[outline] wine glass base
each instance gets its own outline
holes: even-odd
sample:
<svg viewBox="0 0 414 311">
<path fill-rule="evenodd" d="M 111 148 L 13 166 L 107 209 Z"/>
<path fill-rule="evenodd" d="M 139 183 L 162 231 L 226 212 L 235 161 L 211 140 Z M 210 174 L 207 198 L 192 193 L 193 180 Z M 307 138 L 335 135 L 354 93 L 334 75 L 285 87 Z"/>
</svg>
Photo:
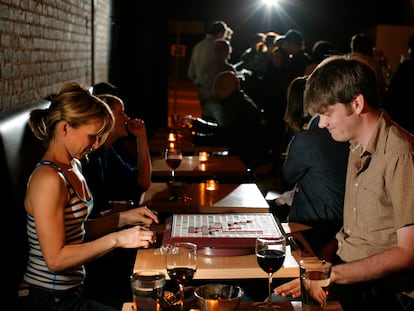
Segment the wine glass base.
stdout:
<svg viewBox="0 0 414 311">
<path fill-rule="evenodd" d="M 177 201 L 181 200 L 185 202 L 193 200 L 192 199 L 192 197 L 188 195 L 180 195 L 182 196 L 172 195 L 174 196 L 170 196 L 169 199 L 171 201 Z"/>
<path fill-rule="evenodd" d="M 272 303 L 266 302 L 262 302 L 258 303 L 255 303 L 254 306 L 254 310 L 262 311 L 267 310 L 282 310 L 283 308 L 279 305 L 273 302 Z"/>
</svg>

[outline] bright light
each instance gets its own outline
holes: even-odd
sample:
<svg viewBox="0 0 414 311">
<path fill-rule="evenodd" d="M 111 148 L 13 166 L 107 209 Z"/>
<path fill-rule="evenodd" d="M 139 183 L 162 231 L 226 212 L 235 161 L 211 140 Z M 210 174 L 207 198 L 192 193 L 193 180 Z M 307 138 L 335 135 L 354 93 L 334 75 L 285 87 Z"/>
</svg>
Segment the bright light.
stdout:
<svg viewBox="0 0 414 311">
<path fill-rule="evenodd" d="M 269 7 L 274 7 L 279 6 L 279 0 L 262 0 L 263 4 L 264 4 Z"/>
<path fill-rule="evenodd" d="M 249 19 L 254 17 L 261 26 L 260 26 L 262 30 L 266 31 L 270 30 L 275 31 L 274 27 L 272 27 L 275 21 L 280 21 L 285 19 L 287 15 L 283 7 L 283 5 L 289 0 L 256 0 L 254 1 L 249 1 L 245 8 L 243 10 L 250 13 L 246 13 L 246 23 L 248 19 Z"/>
</svg>

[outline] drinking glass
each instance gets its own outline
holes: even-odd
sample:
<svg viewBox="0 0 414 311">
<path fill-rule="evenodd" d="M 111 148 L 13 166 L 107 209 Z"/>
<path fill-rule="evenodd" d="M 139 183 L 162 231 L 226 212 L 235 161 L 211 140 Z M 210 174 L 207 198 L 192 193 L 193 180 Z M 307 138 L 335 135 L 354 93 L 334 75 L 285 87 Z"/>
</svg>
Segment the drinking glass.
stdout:
<svg viewBox="0 0 414 311">
<path fill-rule="evenodd" d="M 305 258 L 300 261 L 301 297 L 302 303 L 302 310 L 326 310 L 326 304 L 328 293 L 329 293 L 330 279 L 332 264 L 325 260 L 314 258 Z"/>
<path fill-rule="evenodd" d="M 171 244 L 167 245 L 166 262 L 166 269 L 169 276 L 171 280 L 177 284 L 179 288 L 179 298 L 180 310 L 184 310 L 184 284 L 192 280 L 197 269 L 197 245 L 193 243 L 185 242 L 178 242 Z"/>
<path fill-rule="evenodd" d="M 165 160 L 167 164 L 171 169 L 172 183 L 174 183 L 175 171 L 180 165 L 183 157 L 181 150 L 176 148 L 167 148 L 165 151 Z"/>
<path fill-rule="evenodd" d="M 261 236 L 256 238 L 255 251 L 258 264 L 262 270 L 268 273 L 268 297 L 267 301 L 257 307 L 260 310 L 270 310 L 281 309 L 280 306 L 273 303 L 271 297 L 271 287 L 273 274 L 281 268 L 285 259 L 286 241 L 285 237 L 282 235 L 275 236 Z"/>
</svg>

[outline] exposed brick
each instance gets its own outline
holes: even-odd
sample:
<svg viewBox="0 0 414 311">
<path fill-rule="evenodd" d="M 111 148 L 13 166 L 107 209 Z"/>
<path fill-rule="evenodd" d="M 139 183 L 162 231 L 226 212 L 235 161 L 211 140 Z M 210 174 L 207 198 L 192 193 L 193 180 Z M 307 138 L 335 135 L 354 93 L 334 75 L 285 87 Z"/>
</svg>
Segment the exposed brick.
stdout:
<svg viewBox="0 0 414 311">
<path fill-rule="evenodd" d="M 69 81 L 77 81 L 86 86 L 95 82 L 91 80 L 95 75 L 95 81 L 108 81 L 109 38 L 111 23 L 110 0 L 95 0 L 95 21 L 91 21 L 92 13 L 91 2 L 74 0 L 60 1 L 49 0 L 39 1 L 24 0 L 26 1 L 2 0 L 0 4 L 0 87 L 1 93 L 0 112 L 14 109 L 39 100 L 57 92 L 62 83 Z M 92 64 L 92 24 L 95 28 L 95 47 L 94 64 Z"/>
</svg>

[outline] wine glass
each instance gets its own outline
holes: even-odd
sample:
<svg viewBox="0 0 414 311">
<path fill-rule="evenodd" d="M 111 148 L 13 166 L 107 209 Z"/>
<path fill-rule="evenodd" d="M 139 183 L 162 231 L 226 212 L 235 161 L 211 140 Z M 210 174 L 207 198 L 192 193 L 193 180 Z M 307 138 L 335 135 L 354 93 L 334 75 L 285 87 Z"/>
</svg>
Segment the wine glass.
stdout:
<svg viewBox="0 0 414 311">
<path fill-rule="evenodd" d="M 258 310 L 268 310 L 281 309 L 281 307 L 277 305 L 272 303 L 271 294 L 271 287 L 273 274 L 282 267 L 285 258 L 286 240 L 283 235 L 278 235 L 274 236 L 261 236 L 256 238 L 255 251 L 258 264 L 262 270 L 268 273 L 268 298 L 266 302 L 258 306 Z"/>
<path fill-rule="evenodd" d="M 183 157 L 181 150 L 176 148 L 167 148 L 165 151 L 165 160 L 167 164 L 171 169 L 172 183 L 174 183 L 175 171 L 180 165 Z"/>
<path fill-rule="evenodd" d="M 192 280 L 197 269 L 197 245 L 193 243 L 185 242 L 178 242 L 176 243 L 170 244 L 167 246 L 166 261 L 166 269 L 169 276 L 171 280 L 177 284 L 179 288 L 179 298 L 180 310 L 184 310 L 184 283 Z"/>
</svg>

